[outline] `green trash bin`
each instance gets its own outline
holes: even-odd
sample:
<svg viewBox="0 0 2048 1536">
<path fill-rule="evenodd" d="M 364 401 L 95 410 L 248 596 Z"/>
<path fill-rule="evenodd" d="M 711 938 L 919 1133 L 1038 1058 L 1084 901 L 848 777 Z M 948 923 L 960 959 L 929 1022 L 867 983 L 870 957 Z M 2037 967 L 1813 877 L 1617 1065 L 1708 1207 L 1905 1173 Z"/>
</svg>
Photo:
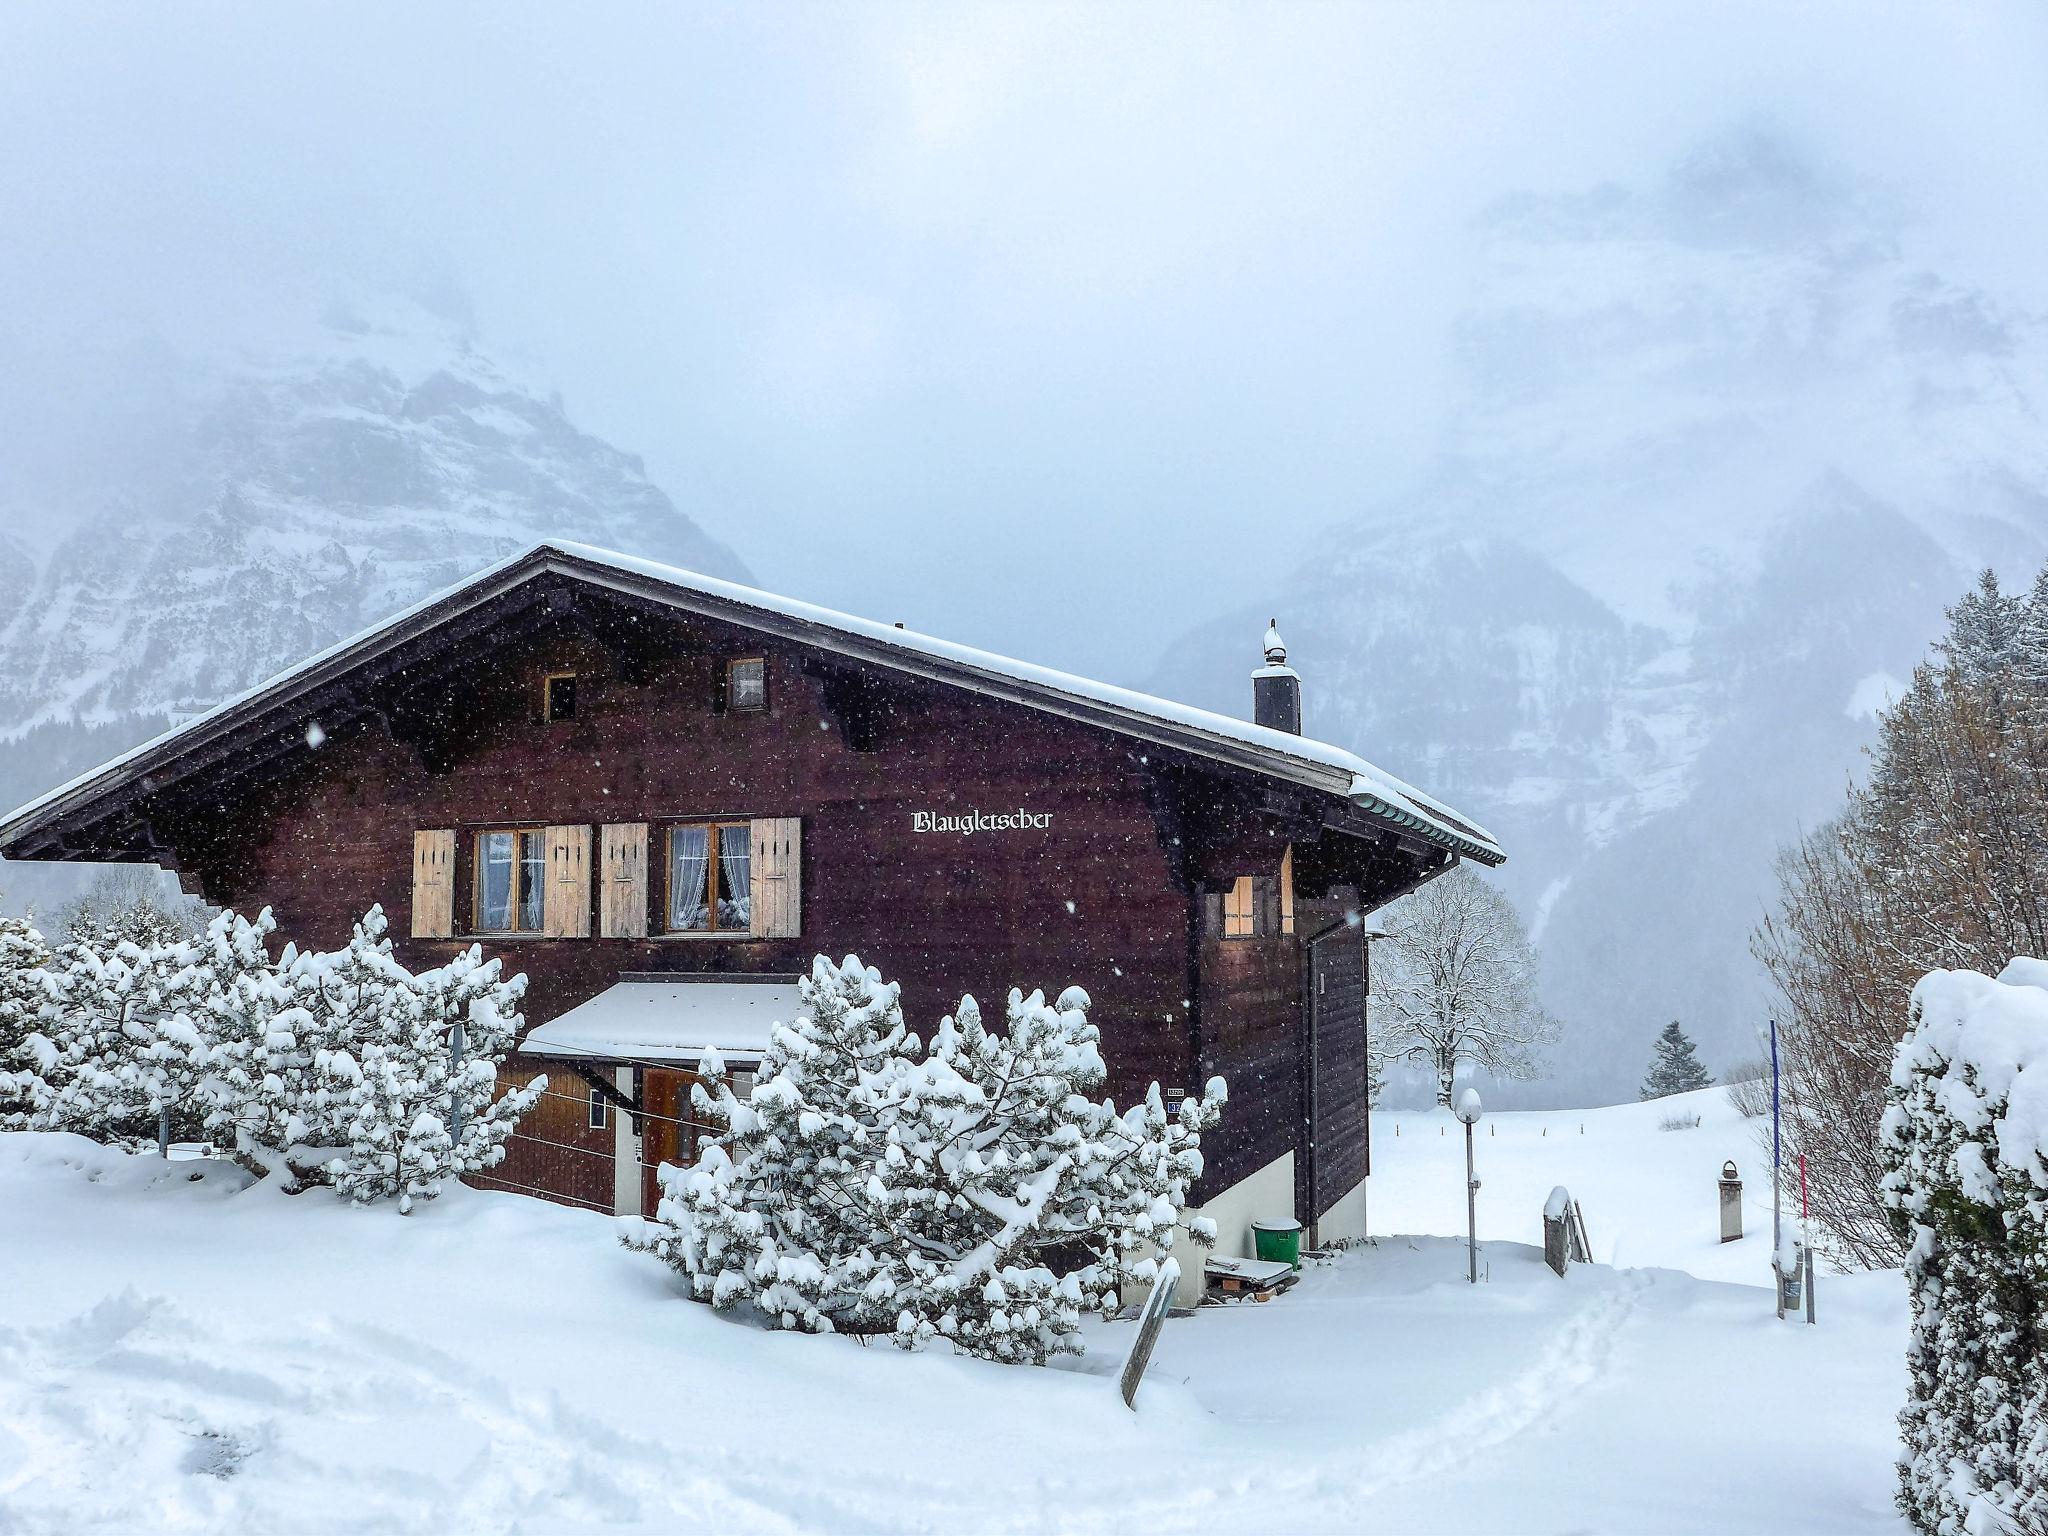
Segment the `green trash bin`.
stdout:
<svg viewBox="0 0 2048 1536">
<path fill-rule="evenodd" d="M 1297 1220 L 1287 1219 L 1271 1221 L 1254 1221 L 1253 1226 L 1256 1256 L 1262 1262 L 1283 1262 L 1294 1268 L 1299 1269 L 1302 1226 Z"/>
</svg>

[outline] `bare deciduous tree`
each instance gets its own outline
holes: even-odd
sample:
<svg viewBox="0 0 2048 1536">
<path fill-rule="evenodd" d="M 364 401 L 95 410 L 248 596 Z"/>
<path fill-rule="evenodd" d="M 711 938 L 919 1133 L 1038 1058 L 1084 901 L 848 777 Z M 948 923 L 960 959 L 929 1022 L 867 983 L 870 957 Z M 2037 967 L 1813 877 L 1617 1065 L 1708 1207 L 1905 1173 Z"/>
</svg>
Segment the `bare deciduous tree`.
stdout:
<svg viewBox="0 0 2048 1536">
<path fill-rule="evenodd" d="M 1897 1264 L 1903 1249 L 1881 1206 L 1878 1130 L 1896 1046 L 1907 1029 L 1910 989 L 1929 969 L 1964 968 L 1995 974 L 2014 956 L 2048 954 L 2048 570 L 2029 598 L 2006 596 L 1990 572 L 1953 609 L 1935 661 L 1919 668 L 1904 695 L 1883 716 L 1868 783 L 1852 792 L 1842 815 L 1780 855 L 1778 908 L 1756 933 L 1752 946 L 1782 994 L 1783 1111 L 1793 1145 L 1806 1157 L 1816 1218 L 1837 1259 L 1873 1267 Z"/>
<path fill-rule="evenodd" d="M 1457 868 L 1389 907 L 1381 918 L 1387 939 L 1375 946 L 1372 982 L 1382 1051 L 1432 1070 L 1438 1107 L 1449 1107 L 1458 1068 L 1480 1066 L 1503 1080 L 1533 1077 L 1541 1067 L 1541 1048 L 1557 1036 L 1557 1022 L 1539 1006 L 1536 989 L 1537 957 L 1521 919 L 1506 896 L 1467 867 Z"/>
</svg>

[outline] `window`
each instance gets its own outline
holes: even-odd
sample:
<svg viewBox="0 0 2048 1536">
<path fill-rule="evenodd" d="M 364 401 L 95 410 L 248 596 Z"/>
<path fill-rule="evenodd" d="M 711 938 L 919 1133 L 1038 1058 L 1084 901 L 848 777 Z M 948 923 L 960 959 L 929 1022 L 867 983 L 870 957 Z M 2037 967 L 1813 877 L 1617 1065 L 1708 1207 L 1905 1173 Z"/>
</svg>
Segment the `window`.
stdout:
<svg viewBox="0 0 2048 1536">
<path fill-rule="evenodd" d="M 590 1129 L 599 1130 L 607 1128 L 609 1123 L 609 1105 L 601 1090 L 594 1084 L 590 1084 L 589 1089 L 588 1125 Z"/>
<path fill-rule="evenodd" d="M 766 709 L 766 675 L 765 660 L 761 658 L 734 659 L 728 663 L 726 696 L 728 709 L 738 712 L 756 712 Z"/>
<path fill-rule="evenodd" d="M 554 673 L 543 678 L 543 717 L 549 723 L 572 720 L 576 717 L 577 695 L 577 676 L 573 673 Z"/>
<path fill-rule="evenodd" d="M 545 832 L 537 829 L 480 832 L 476 838 L 475 885 L 476 930 L 485 933 L 539 933 L 543 931 L 546 860 Z"/>
<path fill-rule="evenodd" d="M 750 932 L 752 915 L 751 834 L 749 822 L 681 825 L 668 829 L 668 860 L 667 931 L 675 933 Z"/>
</svg>

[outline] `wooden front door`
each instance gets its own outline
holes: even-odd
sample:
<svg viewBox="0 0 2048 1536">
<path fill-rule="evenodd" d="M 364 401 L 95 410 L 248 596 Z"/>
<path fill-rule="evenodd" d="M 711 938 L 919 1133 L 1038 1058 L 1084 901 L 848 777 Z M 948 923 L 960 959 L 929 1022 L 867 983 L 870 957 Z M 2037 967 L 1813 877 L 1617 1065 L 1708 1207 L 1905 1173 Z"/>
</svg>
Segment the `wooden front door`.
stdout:
<svg viewBox="0 0 2048 1536">
<path fill-rule="evenodd" d="M 699 1080 L 697 1074 L 688 1071 L 648 1068 L 642 1072 L 643 1136 L 643 1212 L 652 1217 L 663 1194 L 657 1175 L 661 1164 L 688 1168 L 698 1159 L 700 1137 L 710 1130 L 699 1122 L 691 1102 L 691 1087 Z"/>
</svg>

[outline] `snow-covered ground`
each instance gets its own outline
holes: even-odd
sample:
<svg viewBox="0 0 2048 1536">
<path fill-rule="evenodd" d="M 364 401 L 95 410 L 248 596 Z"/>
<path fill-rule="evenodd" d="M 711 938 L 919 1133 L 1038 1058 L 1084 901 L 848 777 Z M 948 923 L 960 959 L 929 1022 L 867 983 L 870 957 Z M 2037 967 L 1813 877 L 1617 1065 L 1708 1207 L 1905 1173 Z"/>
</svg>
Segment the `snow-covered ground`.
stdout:
<svg viewBox="0 0 2048 1536">
<path fill-rule="evenodd" d="M 1767 1239 L 1711 1245 L 1712 1175 L 1724 1155 L 1748 1156 L 1741 1125 L 1658 1132 L 1667 1105 L 1586 1112 L 1584 1144 L 1557 1131 L 1579 1115 L 1502 1115 L 1481 1150 L 1484 1285 L 1465 1285 L 1463 1244 L 1446 1237 L 1390 1237 L 1309 1272 L 1288 1296 L 1171 1321 L 1133 1415 L 1113 1389 L 1129 1324 L 1091 1326 L 1091 1354 L 1068 1370 L 1034 1370 L 753 1330 L 680 1300 L 668 1271 L 615 1245 L 607 1219 L 504 1195 L 461 1191 L 408 1217 L 256 1188 L 222 1165 L 129 1159 L 66 1136 L 0 1135 L 0 1532 L 415 1530 L 831 1531 L 1214 1530 L 1892 1532 L 1892 1417 L 1903 1391 L 1904 1300 L 1897 1275 L 1832 1278 L 1817 1329 L 1774 1322 L 1766 1289 L 1697 1279 L 1670 1266 L 1762 1268 Z M 1462 1169 L 1429 1115 L 1375 1123 L 1374 1229 L 1457 1230 Z M 1528 1244 L 1545 1194 L 1560 1181 L 1582 1198 L 1596 1248 L 1634 1267 L 1583 1266 L 1559 1281 Z"/>
<path fill-rule="evenodd" d="M 1721 1087 L 1649 1102 L 1586 1110 L 1486 1114 L 1476 1127 L 1474 1157 L 1481 1188 L 1477 1210 L 1480 1236 L 1541 1245 L 1541 1211 L 1551 1190 L 1561 1183 L 1580 1202 L 1595 1259 L 1603 1264 L 1678 1268 L 1698 1278 L 1770 1286 L 1771 1186 L 1767 1119 L 1744 1119 Z M 1463 1128 L 1449 1113 L 1381 1111 L 1374 1113 L 1368 1221 L 1373 1232 L 1461 1235 L 1465 1232 Z M 1734 1161 L 1744 1187 L 1744 1239 L 1720 1243 L 1718 1178 L 1725 1162 Z M 1798 1213 L 1797 1167 L 1786 1172 L 1785 1208 L 1789 1216 Z M 1699 1128 L 1664 1131 L 1663 1120 L 1697 1115 Z"/>
</svg>

